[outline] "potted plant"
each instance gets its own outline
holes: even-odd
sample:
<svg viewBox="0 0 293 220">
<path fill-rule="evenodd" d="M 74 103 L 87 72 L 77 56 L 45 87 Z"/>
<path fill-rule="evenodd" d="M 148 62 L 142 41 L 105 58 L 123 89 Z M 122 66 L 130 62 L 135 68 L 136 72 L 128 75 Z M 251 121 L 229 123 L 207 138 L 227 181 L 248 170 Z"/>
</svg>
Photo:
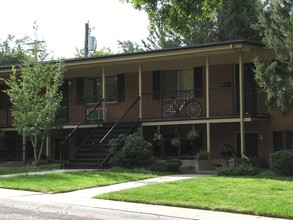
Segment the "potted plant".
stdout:
<svg viewBox="0 0 293 220">
<path fill-rule="evenodd" d="M 155 143 L 160 146 L 163 144 L 164 140 L 164 139 L 163 135 L 158 132 L 157 131 L 154 135 L 153 139 L 154 143 Z"/>
<path fill-rule="evenodd" d="M 193 128 L 190 130 L 189 131 L 187 135 L 187 138 L 190 142 L 195 143 L 196 139 L 199 137 L 199 133 L 195 130 L 194 125 Z"/>
<path fill-rule="evenodd" d="M 172 139 L 171 142 L 172 146 L 177 147 L 179 147 L 181 143 L 181 139 L 177 137 L 176 137 Z"/>
<path fill-rule="evenodd" d="M 196 154 L 196 160 L 209 160 L 210 155 L 209 152 L 205 151 L 200 151 L 200 152 Z"/>
</svg>

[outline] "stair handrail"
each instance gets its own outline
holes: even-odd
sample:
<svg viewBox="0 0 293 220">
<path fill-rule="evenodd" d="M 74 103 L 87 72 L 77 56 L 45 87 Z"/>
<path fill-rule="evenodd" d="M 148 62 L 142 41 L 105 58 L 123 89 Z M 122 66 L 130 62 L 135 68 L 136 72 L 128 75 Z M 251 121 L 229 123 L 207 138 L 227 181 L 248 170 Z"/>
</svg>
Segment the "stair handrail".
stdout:
<svg viewBox="0 0 293 220">
<path fill-rule="evenodd" d="M 61 153 L 62 149 L 62 147 L 69 139 L 80 127 L 80 126 L 84 124 L 84 123 L 93 112 L 103 103 L 104 99 L 104 98 L 98 102 L 84 118 L 69 134 L 60 144 L 60 168 L 63 168 L 64 166 L 64 164 L 66 164 L 74 154 L 81 146 L 81 145 L 76 149 L 68 156 L 67 160 L 62 163 Z M 94 131 L 92 131 L 90 135 L 99 127 L 102 123 L 102 121 L 100 121 L 94 130 Z M 88 135 L 87 140 L 89 137 Z"/>
<path fill-rule="evenodd" d="M 133 129 L 135 127 L 139 124 L 140 120 L 139 118 L 131 127 L 128 131 L 124 134 L 122 139 L 128 135 Z M 106 158 L 102 161 L 103 162 L 99 164 L 99 169 L 102 165 L 103 166 L 104 163 L 109 159 L 110 155 L 109 153 Z M 122 141 L 122 140 L 117 144 L 120 145 Z"/>
<path fill-rule="evenodd" d="M 95 107 L 91 109 L 91 110 L 85 117 L 74 129 L 61 143 L 62 146 L 75 132 L 83 123 L 84 125 L 84 123 L 91 114 L 101 105 L 104 100 L 105 99 L 101 99 Z"/>
<path fill-rule="evenodd" d="M 140 99 L 141 97 L 139 96 L 132 104 L 127 110 L 120 118 L 109 130 L 100 141 L 99 144 L 101 144 L 112 131 L 118 124 L 119 123 L 122 121 L 127 114 Z"/>
</svg>

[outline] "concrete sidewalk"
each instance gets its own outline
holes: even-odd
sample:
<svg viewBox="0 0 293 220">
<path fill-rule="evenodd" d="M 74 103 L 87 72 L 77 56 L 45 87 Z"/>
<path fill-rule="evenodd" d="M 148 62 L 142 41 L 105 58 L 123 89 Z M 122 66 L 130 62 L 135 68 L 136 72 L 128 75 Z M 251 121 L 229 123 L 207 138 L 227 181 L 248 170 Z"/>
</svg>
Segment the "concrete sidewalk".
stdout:
<svg viewBox="0 0 293 220">
<path fill-rule="evenodd" d="M 172 218 L 206 220 L 237 220 L 272 220 L 278 218 L 273 218 L 239 214 L 215 211 L 211 211 L 195 209 L 174 207 L 155 205 L 151 205 L 135 203 L 93 199 L 92 197 L 99 194 L 137 187 L 152 184 L 173 181 L 191 178 L 196 178 L 204 175 L 175 175 L 173 176 L 166 176 L 137 181 L 118 184 L 107 186 L 80 190 L 66 193 L 54 194 L 47 194 L 36 192 L 18 190 L 0 189 L 0 199 L 11 199 L 20 201 L 37 202 L 40 204 L 59 204 L 78 207 L 87 207 L 99 209 L 123 211 L 127 212 L 148 214 L 166 217 L 172 219 Z M 49 172 L 41 172 L 42 175 Z M 64 172 L 62 171 L 56 171 L 54 172 Z"/>
</svg>

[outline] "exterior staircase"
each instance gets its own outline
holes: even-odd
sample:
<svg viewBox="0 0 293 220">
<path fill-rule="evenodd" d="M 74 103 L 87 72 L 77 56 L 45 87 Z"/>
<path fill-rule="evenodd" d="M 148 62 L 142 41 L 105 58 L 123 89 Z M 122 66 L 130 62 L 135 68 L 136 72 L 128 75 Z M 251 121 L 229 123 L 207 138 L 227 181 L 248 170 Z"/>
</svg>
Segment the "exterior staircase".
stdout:
<svg viewBox="0 0 293 220">
<path fill-rule="evenodd" d="M 111 130 L 114 124 L 115 123 L 104 123 L 99 127 L 98 127 L 94 133 L 86 140 L 81 144 L 68 161 L 64 164 L 64 168 L 71 169 L 102 169 L 108 167 L 108 160 L 110 146 L 108 144 L 109 140 L 117 138 L 121 134 L 128 134 L 137 131 L 137 126 L 133 128 L 133 123 L 120 123 L 114 128 L 116 129 Z M 100 144 L 100 142 L 104 137 L 104 139 Z M 110 133 L 107 135 L 108 131 Z"/>
</svg>

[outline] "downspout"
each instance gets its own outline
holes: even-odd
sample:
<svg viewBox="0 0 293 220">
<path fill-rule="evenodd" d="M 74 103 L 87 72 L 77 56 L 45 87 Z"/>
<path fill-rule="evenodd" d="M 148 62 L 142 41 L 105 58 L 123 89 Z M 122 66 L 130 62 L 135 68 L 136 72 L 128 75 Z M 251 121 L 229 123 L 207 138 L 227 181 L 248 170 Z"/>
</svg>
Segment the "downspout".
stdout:
<svg viewBox="0 0 293 220">
<path fill-rule="evenodd" d="M 244 74 L 243 65 L 244 67 L 243 60 L 243 54 L 241 51 L 239 54 L 239 82 L 240 108 L 240 137 L 241 153 L 241 157 L 246 160 L 249 161 L 249 159 L 245 154 L 245 136 L 244 117 Z"/>
</svg>

